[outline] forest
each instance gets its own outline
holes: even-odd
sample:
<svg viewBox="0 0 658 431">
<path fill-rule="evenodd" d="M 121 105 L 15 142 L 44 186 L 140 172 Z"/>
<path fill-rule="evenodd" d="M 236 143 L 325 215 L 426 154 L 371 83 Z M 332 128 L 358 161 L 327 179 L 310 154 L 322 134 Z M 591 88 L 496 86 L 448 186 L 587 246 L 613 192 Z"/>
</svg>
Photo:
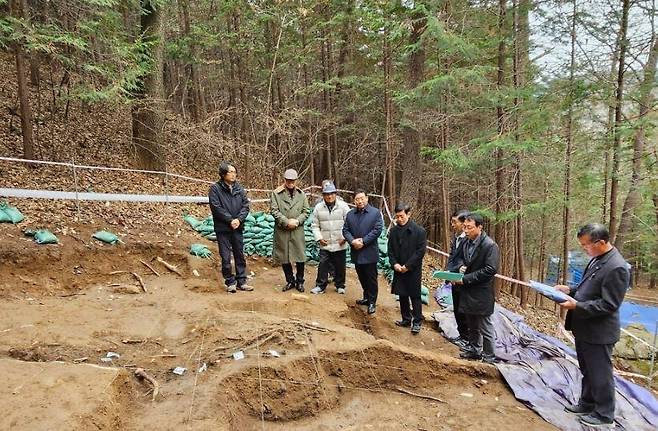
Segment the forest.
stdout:
<svg viewBox="0 0 658 431">
<path fill-rule="evenodd" d="M 4 102 L 2 156 L 61 161 L 71 156 L 92 163 L 97 152 L 126 154 L 130 167 L 190 173 L 215 181 L 218 162 L 230 159 L 238 168 L 240 181 L 248 188 L 276 188 L 286 167 L 296 168 L 306 186 L 331 177 L 339 188 L 385 195 L 391 205 L 401 200 L 414 207 L 414 217 L 427 228 L 433 243 L 446 250 L 451 235 L 448 221 L 452 212 L 464 208 L 486 215 L 486 228 L 502 249 L 501 273 L 523 280 L 544 278 L 549 256 L 562 256 L 560 276 L 566 274 L 567 251 L 577 249 L 576 231 L 583 223 L 598 222 L 608 225 L 612 241 L 634 268 L 634 284 L 655 288 L 658 275 L 658 141 L 655 133 L 658 44 L 655 0 L 169 0 L 0 0 L 0 46 Z M 99 113 L 126 133 L 110 151 L 86 136 L 66 134 L 66 153 L 53 142 L 76 124 Z M 528 292 L 512 290 L 524 304 Z"/>
</svg>

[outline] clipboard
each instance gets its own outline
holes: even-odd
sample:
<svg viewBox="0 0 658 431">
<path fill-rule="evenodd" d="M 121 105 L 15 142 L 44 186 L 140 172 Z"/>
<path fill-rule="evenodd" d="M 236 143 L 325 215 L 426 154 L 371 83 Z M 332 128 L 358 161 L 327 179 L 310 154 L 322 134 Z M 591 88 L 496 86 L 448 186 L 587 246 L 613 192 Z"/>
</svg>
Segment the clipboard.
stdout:
<svg viewBox="0 0 658 431">
<path fill-rule="evenodd" d="M 566 302 L 569 298 L 568 295 L 548 285 L 535 281 L 530 280 L 531 287 L 537 291 L 542 295 L 558 303 Z"/>
<path fill-rule="evenodd" d="M 442 279 L 448 281 L 462 281 L 463 277 L 463 273 L 458 273 L 447 271 L 438 271 L 438 270 L 433 272 L 432 276 L 433 278 Z"/>
</svg>

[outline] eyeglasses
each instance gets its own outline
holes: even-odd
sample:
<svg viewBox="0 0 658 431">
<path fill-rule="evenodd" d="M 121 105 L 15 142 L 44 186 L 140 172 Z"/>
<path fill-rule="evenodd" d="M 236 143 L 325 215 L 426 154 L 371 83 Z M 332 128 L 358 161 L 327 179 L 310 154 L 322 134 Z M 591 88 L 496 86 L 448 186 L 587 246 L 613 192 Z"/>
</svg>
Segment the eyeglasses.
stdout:
<svg viewBox="0 0 658 431">
<path fill-rule="evenodd" d="M 604 240 L 599 240 L 597 241 L 585 243 L 580 243 L 581 247 L 586 248 L 591 247 L 599 243 Z"/>
</svg>

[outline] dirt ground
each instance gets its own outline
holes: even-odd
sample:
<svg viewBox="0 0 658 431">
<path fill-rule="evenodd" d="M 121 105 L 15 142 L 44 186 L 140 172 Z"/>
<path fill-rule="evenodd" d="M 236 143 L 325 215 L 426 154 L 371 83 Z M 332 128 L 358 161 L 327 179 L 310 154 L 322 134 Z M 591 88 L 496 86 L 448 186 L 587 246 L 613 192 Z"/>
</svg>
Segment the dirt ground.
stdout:
<svg viewBox="0 0 658 431">
<path fill-rule="evenodd" d="M 0 239 L 0 398 L 5 412 L 0 418 L 0 429 L 48 430 L 181 430 L 390 430 L 555 429 L 516 400 L 493 366 L 456 359 L 458 351 L 427 322 L 418 337 L 392 323 L 399 317 L 397 304 L 381 279 L 378 313 L 370 317 L 354 301 L 362 296 L 354 271 L 348 270 L 347 295 L 338 295 L 331 286 L 323 296 L 281 291 L 282 273 L 263 258 L 249 258 L 248 265 L 255 291 L 229 294 L 220 287 L 216 262 L 188 255 L 190 243 L 205 241 L 183 229 L 169 232 L 140 230 L 125 234 L 123 245 L 107 246 L 90 239 L 95 227 L 79 226 L 58 234 L 61 245 L 39 246 L 23 236 L 17 226 L 0 225 Z M 159 392 L 153 400 L 152 385 L 133 375 L 138 366 L 158 382 Z M 182 275 L 175 274 L 154 259 L 159 256 L 177 267 Z M 307 288 L 313 287 L 315 267 L 307 266 Z M 147 289 L 144 293 L 132 272 L 141 276 Z M 182 376 L 172 373 L 175 366 L 188 369 Z M 245 359 L 235 360 L 231 354 L 242 350 Z M 116 352 L 120 357 L 103 361 L 108 352 Z M 426 317 L 434 309 L 433 305 L 424 309 Z M 216 256 L 214 244 L 207 243 Z"/>
</svg>

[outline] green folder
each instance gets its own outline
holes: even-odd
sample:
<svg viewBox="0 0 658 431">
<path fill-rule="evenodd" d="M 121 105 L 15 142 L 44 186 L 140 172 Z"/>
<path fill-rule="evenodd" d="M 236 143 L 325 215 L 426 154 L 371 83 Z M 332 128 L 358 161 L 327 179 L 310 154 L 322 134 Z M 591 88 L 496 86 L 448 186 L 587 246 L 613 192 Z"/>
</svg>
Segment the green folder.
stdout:
<svg viewBox="0 0 658 431">
<path fill-rule="evenodd" d="M 446 271 L 434 271 L 433 275 L 433 278 L 444 279 L 442 280 L 453 281 L 460 281 L 464 278 L 462 273 L 457 273 Z"/>
</svg>

